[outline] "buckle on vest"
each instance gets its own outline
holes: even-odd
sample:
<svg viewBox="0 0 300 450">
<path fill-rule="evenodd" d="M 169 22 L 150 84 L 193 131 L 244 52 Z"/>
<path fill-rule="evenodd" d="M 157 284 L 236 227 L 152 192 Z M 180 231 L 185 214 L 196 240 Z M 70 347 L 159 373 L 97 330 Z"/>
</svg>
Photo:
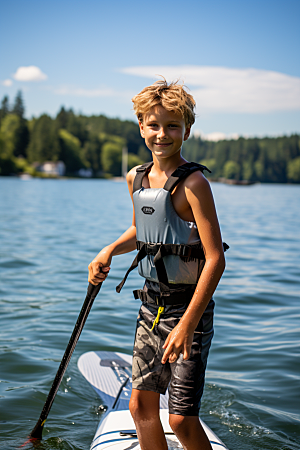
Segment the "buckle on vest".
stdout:
<svg viewBox="0 0 300 450">
<path fill-rule="evenodd" d="M 141 250 L 142 246 L 143 246 L 144 242 L 140 241 L 137 240 L 136 242 L 136 246 L 138 251 Z"/>
<path fill-rule="evenodd" d="M 178 256 L 183 257 L 189 258 L 191 256 L 192 248 L 186 245 L 180 244 L 178 248 Z"/>
<path fill-rule="evenodd" d="M 155 296 L 156 305 L 161 307 L 165 307 L 165 303 L 164 298 L 163 298 L 159 296 Z"/>
<path fill-rule="evenodd" d="M 183 166 L 179 166 L 172 175 L 172 176 L 176 177 L 180 177 L 181 175 L 186 173 L 187 172 L 187 168 Z"/>
<path fill-rule="evenodd" d="M 149 255 L 155 256 L 160 248 L 162 244 L 160 243 L 152 243 L 148 242 L 147 245 L 146 249 L 146 253 Z"/>
<path fill-rule="evenodd" d="M 137 168 L 136 171 L 137 172 L 142 172 L 146 171 L 146 168 L 141 166 Z"/>
</svg>

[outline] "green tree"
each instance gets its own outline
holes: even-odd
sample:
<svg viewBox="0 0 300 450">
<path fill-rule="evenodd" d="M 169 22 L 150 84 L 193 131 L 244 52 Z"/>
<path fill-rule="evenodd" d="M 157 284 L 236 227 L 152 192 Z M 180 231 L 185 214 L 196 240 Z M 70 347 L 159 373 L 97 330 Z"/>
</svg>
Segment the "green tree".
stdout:
<svg viewBox="0 0 300 450">
<path fill-rule="evenodd" d="M 0 113 L 0 127 L 2 121 L 6 116 L 9 112 L 9 100 L 8 96 L 4 96 L 3 100 L 2 98 Z"/>
<path fill-rule="evenodd" d="M 205 174 L 209 176 L 214 177 L 214 173 L 216 166 L 216 160 L 212 158 L 210 159 L 205 159 L 200 161 L 200 165 L 201 164 L 207 167 L 212 173 L 210 174 L 209 172 L 205 172 Z"/>
<path fill-rule="evenodd" d="M 138 156 L 142 162 L 142 163 L 139 164 L 145 163 L 151 161 L 151 153 L 149 149 L 144 145 L 141 145 L 139 148 L 138 152 Z M 133 165 L 132 167 L 134 167 Z"/>
<path fill-rule="evenodd" d="M 107 142 L 102 146 L 101 161 L 104 172 L 111 175 L 116 176 L 121 176 L 122 167 L 122 145 L 116 142 Z"/>
<path fill-rule="evenodd" d="M 60 143 L 60 150 L 59 159 L 65 163 L 66 167 L 66 174 L 72 174 L 76 173 L 79 169 L 89 167 L 89 163 L 85 159 L 83 151 L 79 139 L 71 134 L 66 130 L 62 129 L 59 131 Z"/>
<path fill-rule="evenodd" d="M 293 182 L 300 183 L 300 156 L 288 162 L 287 169 L 287 177 L 289 181 Z"/>
<path fill-rule="evenodd" d="M 98 137 L 93 135 L 90 139 L 85 142 L 83 150 L 85 159 L 87 160 L 90 165 L 93 171 L 94 175 L 98 175 L 100 174 L 102 170 L 101 157 L 101 151 L 102 143 Z"/>
<path fill-rule="evenodd" d="M 209 158 L 212 157 L 208 154 L 208 150 L 210 146 L 210 142 L 204 141 L 199 137 L 191 136 L 183 145 L 183 149 L 182 151 L 183 157 L 190 161 L 195 161 L 195 162 L 200 160 Z"/>
<path fill-rule="evenodd" d="M 23 92 L 19 91 L 18 92 L 15 99 L 14 105 L 12 111 L 12 113 L 16 115 L 22 119 L 24 117 L 25 109 L 23 101 L 22 93 Z"/>
<path fill-rule="evenodd" d="M 145 161 L 142 160 L 139 156 L 132 153 L 128 153 L 128 171 L 132 169 L 134 167 L 138 165 L 140 165 L 144 163 Z"/>
<path fill-rule="evenodd" d="M 69 110 L 68 115 L 67 127 L 66 128 L 68 132 L 75 136 L 80 140 L 81 144 L 84 144 L 88 137 L 88 134 L 83 120 L 81 120 L 80 116 L 76 116 L 72 110 Z"/>
<path fill-rule="evenodd" d="M 88 132 L 86 128 L 86 118 L 83 119 L 82 116 L 75 115 L 72 109 L 67 110 L 62 106 L 60 110 L 55 119 L 56 125 L 58 130 L 65 129 L 74 136 L 78 138 L 83 145 L 88 139 Z"/>
<path fill-rule="evenodd" d="M 27 154 L 27 147 L 29 143 L 29 133 L 27 121 L 24 117 L 25 109 L 23 101 L 22 92 L 18 90 L 15 100 L 14 105 L 12 111 L 12 113 L 20 118 L 18 129 L 16 131 L 15 145 L 14 152 L 14 156 L 18 157 L 19 156 L 26 158 Z"/>
<path fill-rule="evenodd" d="M 254 163 L 254 169 L 256 177 L 256 180 L 261 181 L 263 180 L 264 174 L 264 166 L 262 161 L 260 160 L 259 160 Z"/>
<path fill-rule="evenodd" d="M 14 155 L 17 157 L 22 156 L 20 157 L 26 158 L 27 156 L 27 148 L 29 144 L 29 140 L 30 138 L 29 134 L 28 123 L 26 119 L 22 118 L 21 120 L 20 118 L 20 123 L 17 131 L 15 147 L 14 151 Z"/>
<path fill-rule="evenodd" d="M 113 118 L 108 118 L 103 115 L 93 116 L 89 117 L 83 116 L 78 116 L 84 125 L 86 130 L 88 130 L 90 136 L 93 135 L 98 135 L 103 133 L 119 137 L 126 141 L 126 145 L 129 153 L 137 154 L 141 145 L 144 145 L 144 141 L 141 137 L 138 124 L 135 122 L 127 120 L 123 121 L 119 119 Z"/>
<path fill-rule="evenodd" d="M 2 156 L 9 158 L 13 158 L 18 138 L 17 133 L 18 135 L 18 130 L 20 126 L 20 119 L 17 115 L 13 114 L 6 115 L 1 124 L 0 134 L 1 134 L 3 144 L 2 149 Z"/>
<path fill-rule="evenodd" d="M 0 171 L 1 175 L 9 175 L 16 172 L 16 168 L 14 158 L 14 151 L 16 146 L 17 138 L 17 133 L 20 123 L 20 118 L 13 114 L 8 114 L 2 121 L 0 131 Z"/>
<path fill-rule="evenodd" d="M 244 161 L 242 165 L 242 176 L 243 180 L 248 180 L 248 181 L 252 180 L 253 176 L 253 166 L 251 162 L 252 161 Z"/>
<path fill-rule="evenodd" d="M 1 176 L 5 176 L 10 175 L 16 173 L 17 169 L 16 167 L 14 158 L 6 156 L 5 149 L 5 144 L 2 136 L 0 134 L 0 174 Z"/>
<path fill-rule="evenodd" d="M 4 96 L 6 97 L 3 97 L 1 104 L 0 119 L 2 120 L 9 112 L 9 99 L 7 95 Z"/>
<path fill-rule="evenodd" d="M 62 106 L 59 112 L 56 117 L 56 121 L 58 129 L 67 129 L 69 114 L 69 112 L 65 110 L 64 106 Z"/>
<path fill-rule="evenodd" d="M 228 179 L 239 179 L 240 167 L 238 163 L 234 161 L 227 161 L 224 166 L 224 177 Z"/>
<path fill-rule="evenodd" d="M 34 162 L 57 161 L 59 156 L 60 150 L 58 132 L 54 120 L 49 116 L 44 114 L 32 122 L 31 126 L 30 141 L 27 151 L 29 162 Z"/>
</svg>

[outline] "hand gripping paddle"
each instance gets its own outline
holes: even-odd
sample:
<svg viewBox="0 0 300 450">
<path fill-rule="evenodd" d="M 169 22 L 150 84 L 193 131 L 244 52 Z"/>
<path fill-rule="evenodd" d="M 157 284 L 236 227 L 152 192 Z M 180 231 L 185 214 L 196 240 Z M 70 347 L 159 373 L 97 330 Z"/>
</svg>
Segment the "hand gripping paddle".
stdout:
<svg viewBox="0 0 300 450">
<path fill-rule="evenodd" d="M 24 445 L 30 441 L 36 439 L 41 440 L 42 436 L 43 428 L 61 382 L 81 333 L 94 301 L 101 287 L 102 283 L 101 283 L 96 286 L 90 283 L 89 284 L 86 297 L 76 323 L 72 334 L 57 372 L 51 388 L 47 398 L 40 416 L 34 428 L 30 434 L 29 439 Z"/>
</svg>

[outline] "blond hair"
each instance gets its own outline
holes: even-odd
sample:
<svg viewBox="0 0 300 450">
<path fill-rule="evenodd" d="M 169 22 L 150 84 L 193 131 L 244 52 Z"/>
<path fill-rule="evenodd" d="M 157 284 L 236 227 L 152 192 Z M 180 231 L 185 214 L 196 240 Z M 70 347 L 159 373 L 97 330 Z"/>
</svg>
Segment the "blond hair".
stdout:
<svg viewBox="0 0 300 450">
<path fill-rule="evenodd" d="M 179 84 L 177 80 L 168 84 L 164 78 L 161 80 L 157 81 L 153 84 L 144 88 L 141 92 L 132 98 L 133 106 L 136 115 L 139 121 L 143 122 L 143 115 L 147 113 L 151 108 L 157 105 L 163 106 L 166 110 L 181 114 L 185 122 L 186 126 L 192 126 L 195 121 L 195 101 L 191 94 L 187 92 L 183 84 Z"/>
</svg>

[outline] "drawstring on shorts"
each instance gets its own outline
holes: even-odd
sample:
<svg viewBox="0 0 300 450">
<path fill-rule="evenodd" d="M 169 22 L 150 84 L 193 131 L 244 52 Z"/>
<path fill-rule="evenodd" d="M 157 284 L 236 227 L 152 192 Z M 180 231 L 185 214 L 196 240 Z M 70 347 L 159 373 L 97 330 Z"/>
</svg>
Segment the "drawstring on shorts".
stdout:
<svg viewBox="0 0 300 450">
<path fill-rule="evenodd" d="M 158 325 L 160 318 L 161 314 L 165 313 L 164 312 L 165 307 L 161 306 L 158 308 L 158 312 L 156 317 L 154 321 L 152 326 L 151 331 L 153 330 L 156 324 Z"/>
</svg>

